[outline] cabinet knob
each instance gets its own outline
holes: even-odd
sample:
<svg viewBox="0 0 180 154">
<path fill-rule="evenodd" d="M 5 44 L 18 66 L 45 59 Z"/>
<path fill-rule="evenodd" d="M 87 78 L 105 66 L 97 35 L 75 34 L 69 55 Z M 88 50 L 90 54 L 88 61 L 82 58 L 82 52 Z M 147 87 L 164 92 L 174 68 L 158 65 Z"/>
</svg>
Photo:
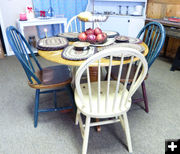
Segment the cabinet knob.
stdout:
<svg viewBox="0 0 180 154">
<path fill-rule="evenodd" d="M 130 21 L 131 20 L 128 20 L 128 24 Z"/>
</svg>

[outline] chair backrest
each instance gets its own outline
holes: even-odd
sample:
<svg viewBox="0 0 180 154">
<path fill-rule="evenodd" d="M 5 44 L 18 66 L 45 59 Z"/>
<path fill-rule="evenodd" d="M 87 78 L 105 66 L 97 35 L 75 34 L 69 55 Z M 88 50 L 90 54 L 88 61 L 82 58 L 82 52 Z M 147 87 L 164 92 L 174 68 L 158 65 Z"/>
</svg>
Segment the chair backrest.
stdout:
<svg viewBox="0 0 180 154">
<path fill-rule="evenodd" d="M 65 29 L 65 32 L 81 32 L 85 31 L 85 23 L 83 21 L 79 20 L 77 16 L 79 16 L 77 15 L 73 17 L 69 20 L 69 21 Z M 99 24 L 96 22 L 94 22 L 94 27 L 99 27 Z M 93 27 L 88 27 L 91 28 Z"/>
<path fill-rule="evenodd" d="M 85 28 L 84 23 L 84 22 L 79 20 L 77 16 L 77 15 L 73 17 L 69 20 L 69 21 L 65 29 L 65 32 L 80 32 L 84 31 L 84 26 Z"/>
<path fill-rule="evenodd" d="M 117 105 L 120 109 L 124 105 L 126 105 L 127 101 L 132 98 L 131 97 L 140 85 L 145 77 L 146 73 L 147 73 L 148 67 L 147 62 L 144 56 L 137 50 L 131 48 L 123 47 L 116 47 L 112 48 L 106 49 L 94 55 L 89 58 L 81 65 L 77 71 L 75 81 L 76 89 L 81 101 L 85 100 L 84 99 L 83 88 L 80 83 L 81 78 L 83 73 L 86 71 L 87 76 L 87 80 L 89 99 L 89 105 L 88 102 L 82 102 L 85 106 L 88 104 L 89 111 L 87 111 L 91 113 L 94 112 L 98 113 L 99 112 L 100 102 L 102 103 L 102 97 L 100 96 L 104 95 L 105 100 L 103 101 L 105 105 L 104 104 L 104 109 L 100 108 L 106 112 L 112 112 L 117 109 Z M 118 61 L 119 65 L 119 68 L 118 77 L 117 81 L 112 81 L 111 78 L 111 71 L 113 59 L 115 57 L 120 57 Z M 94 65 L 98 67 L 98 78 L 97 82 L 90 82 L 90 76 L 89 67 L 91 67 Z M 128 85 L 128 80 L 130 76 L 131 70 L 133 63 L 135 63 L 135 60 L 138 60 L 138 65 L 133 81 L 131 85 Z M 129 65 L 128 70 L 126 76 L 125 82 L 121 83 L 120 81 L 122 77 L 121 76 L 123 68 L 124 67 L 128 66 L 124 64 L 127 59 L 129 59 Z M 108 68 L 108 77 L 106 81 L 101 81 L 102 76 L 101 75 L 101 68 L 105 66 L 109 67 Z M 96 109 L 92 107 L 94 96 L 97 96 L 97 100 L 94 102 L 97 104 L 97 108 L 95 108 L 99 111 L 93 111 Z M 102 94 L 102 89 L 106 90 L 106 92 Z M 121 98 L 120 100 L 118 96 L 120 92 L 121 94 Z M 109 108 L 109 104 L 111 104 L 112 108 L 112 109 Z M 93 89 L 94 85 L 97 85 L 95 89 Z M 112 97 L 112 93 L 113 95 L 113 100 Z M 110 97 L 111 95 L 111 99 L 110 101 Z M 126 102 L 125 104 L 122 102 Z"/>
<path fill-rule="evenodd" d="M 38 69 L 41 70 L 43 70 L 42 69 L 32 50 L 30 46 L 22 35 L 15 27 L 11 26 L 9 26 L 8 28 L 7 26 L 6 32 L 9 43 L 15 55 L 21 64 L 30 82 L 32 83 L 37 82 L 35 83 L 41 84 L 41 82 L 35 74 L 35 67 L 33 65 L 33 60 L 37 66 Z M 30 58 L 30 54 L 31 56 L 33 58 Z M 32 80 L 34 79 L 35 81 Z"/>
<path fill-rule="evenodd" d="M 165 31 L 163 25 L 157 22 L 151 22 L 147 24 L 141 29 L 141 30 L 137 36 L 137 38 L 142 38 L 144 42 L 148 45 L 149 49 L 148 56 L 147 54 L 146 59 L 148 63 L 148 68 L 150 68 L 150 67 L 159 54 L 163 46 L 165 39 L 165 34 L 166 36 Z"/>
</svg>

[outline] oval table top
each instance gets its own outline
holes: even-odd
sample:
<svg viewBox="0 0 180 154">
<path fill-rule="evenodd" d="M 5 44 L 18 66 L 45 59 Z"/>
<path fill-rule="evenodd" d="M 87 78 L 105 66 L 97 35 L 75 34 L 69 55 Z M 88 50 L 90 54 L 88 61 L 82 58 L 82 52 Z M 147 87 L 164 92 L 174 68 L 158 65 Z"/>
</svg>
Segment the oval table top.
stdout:
<svg viewBox="0 0 180 154">
<path fill-rule="evenodd" d="M 80 66 L 85 60 L 73 61 L 75 60 L 69 60 L 62 58 L 62 55 L 61 57 L 62 50 L 52 51 L 46 51 L 38 50 L 38 53 L 39 55 L 47 60 L 58 63 L 66 65 L 76 66 Z M 109 59 L 105 59 L 105 58 L 101 60 L 101 66 L 108 66 L 109 64 Z M 144 56 L 146 56 L 149 50 L 147 45 L 144 43 L 139 44 L 145 47 L 145 51 L 143 53 Z M 112 63 L 112 65 L 119 65 L 120 63 L 120 61 L 118 60 L 113 60 Z M 129 58 L 128 60 L 124 60 L 124 64 L 126 64 L 130 62 Z M 98 64 L 96 61 L 92 66 L 97 66 Z M 135 58 L 134 61 L 135 61 L 139 59 Z"/>
</svg>

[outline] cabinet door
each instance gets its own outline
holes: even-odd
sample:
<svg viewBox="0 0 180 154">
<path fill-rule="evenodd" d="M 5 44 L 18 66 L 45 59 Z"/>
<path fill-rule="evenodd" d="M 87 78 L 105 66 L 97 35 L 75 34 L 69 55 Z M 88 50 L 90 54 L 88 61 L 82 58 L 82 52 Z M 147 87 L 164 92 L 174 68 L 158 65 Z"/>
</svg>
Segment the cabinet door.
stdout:
<svg viewBox="0 0 180 154">
<path fill-rule="evenodd" d="M 127 36 L 128 34 L 128 24 L 129 26 L 128 20 L 130 19 L 125 18 L 121 18 L 117 16 L 109 16 L 109 17 L 106 22 L 104 22 L 100 23 L 100 27 L 102 30 L 106 30 L 115 31 L 119 32 L 120 35 L 124 35 Z"/>
<path fill-rule="evenodd" d="M 129 19 L 130 23 L 129 21 L 128 32 L 128 36 L 131 37 L 137 37 L 137 36 L 140 31 L 144 26 L 145 22 L 143 18 L 133 18 Z"/>
</svg>

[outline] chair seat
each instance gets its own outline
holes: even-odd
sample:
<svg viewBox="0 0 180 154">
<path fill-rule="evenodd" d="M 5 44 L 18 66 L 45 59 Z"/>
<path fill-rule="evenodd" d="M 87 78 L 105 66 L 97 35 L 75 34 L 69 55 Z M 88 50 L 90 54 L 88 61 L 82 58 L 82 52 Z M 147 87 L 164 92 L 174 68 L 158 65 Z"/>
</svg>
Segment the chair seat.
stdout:
<svg viewBox="0 0 180 154">
<path fill-rule="evenodd" d="M 42 89 L 53 88 L 63 86 L 69 83 L 71 83 L 72 78 L 70 76 L 70 71 L 68 67 L 69 66 L 63 65 L 59 65 L 57 66 L 52 66 L 44 68 L 42 70 L 35 73 L 41 82 L 41 84 L 37 84 L 35 81 L 32 85 L 29 81 L 30 88 L 31 87 L 37 89 Z"/>
<path fill-rule="evenodd" d="M 112 68 L 111 77 L 115 80 L 117 80 L 118 76 L 119 66 L 113 66 Z M 132 69 L 130 73 L 129 80 L 127 81 L 132 82 L 137 69 L 137 65 L 133 64 L 131 69 Z M 127 64 L 126 66 L 125 64 L 122 70 L 122 73 L 121 82 L 125 82 L 126 76 L 128 69 L 129 65 Z M 147 72 L 145 79 L 144 79 L 145 81 L 148 77 L 148 73 Z"/>
<path fill-rule="evenodd" d="M 81 100 L 77 92 L 77 90 L 75 90 L 75 98 L 76 104 L 78 108 L 83 114 L 88 115 L 92 117 L 99 118 L 104 118 L 113 117 L 119 115 L 124 112 L 125 112 L 130 108 L 131 104 L 131 99 L 128 100 L 126 104 L 126 99 L 123 99 L 121 108 L 120 109 L 118 105 L 116 105 L 120 103 L 115 103 L 115 111 L 112 111 L 113 105 L 114 92 L 116 87 L 116 81 L 111 81 L 110 83 L 109 104 L 108 102 L 107 112 L 105 112 L 105 105 L 107 81 L 102 81 L 101 83 L 101 87 L 100 105 L 100 111 L 101 112 L 97 113 L 97 94 L 98 92 L 97 87 L 97 82 L 95 82 L 91 83 L 91 88 L 93 89 L 92 94 L 92 112 L 90 112 L 89 100 L 89 96 L 88 87 L 87 83 L 81 84 L 82 91 L 84 96 L 83 101 Z M 120 89 L 117 98 L 116 102 L 119 102 L 121 98 L 123 86 L 124 85 L 120 84 Z M 127 96 L 128 92 L 129 91 L 125 90 L 125 97 Z M 84 101 L 84 105 L 83 103 Z"/>
</svg>

